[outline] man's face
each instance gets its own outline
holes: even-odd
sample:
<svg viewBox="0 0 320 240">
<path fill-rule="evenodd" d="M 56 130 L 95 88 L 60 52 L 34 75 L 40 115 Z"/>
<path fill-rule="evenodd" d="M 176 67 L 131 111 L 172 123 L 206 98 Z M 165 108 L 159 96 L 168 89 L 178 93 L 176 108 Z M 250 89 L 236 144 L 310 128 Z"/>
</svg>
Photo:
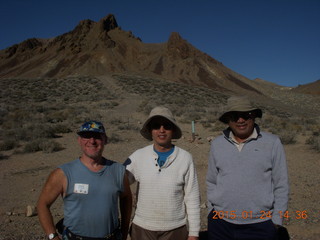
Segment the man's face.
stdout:
<svg viewBox="0 0 320 240">
<path fill-rule="evenodd" d="M 82 151 L 84 155 L 88 157 L 93 159 L 97 159 L 101 157 L 104 149 L 104 145 L 106 145 L 106 137 L 105 135 L 101 133 L 90 132 L 86 132 L 84 133 L 80 133 L 82 134 L 78 137 L 78 141 Z"/>
<path fill-rule="evenodd" d="M 230 116 L 228 124 L 232 131 L 235 137 L 238 142 L 242 142 L 248 138 L 252 133 L 254 129 L 255 117 L 254 113 L 250 112 L 233 112 Z"/>
<path fill-rule="evenodd" d="M 171 142 L 173 134 L 174 129 L 174 125 L 168 120 L 162 117 L 158 117 L 153 119 L 152 120 L 149 124 L 152 137 L 156 150 L 161 151 L 161 149 L 166 148 L 171 148 L 172 144 Z"/>
</svg>

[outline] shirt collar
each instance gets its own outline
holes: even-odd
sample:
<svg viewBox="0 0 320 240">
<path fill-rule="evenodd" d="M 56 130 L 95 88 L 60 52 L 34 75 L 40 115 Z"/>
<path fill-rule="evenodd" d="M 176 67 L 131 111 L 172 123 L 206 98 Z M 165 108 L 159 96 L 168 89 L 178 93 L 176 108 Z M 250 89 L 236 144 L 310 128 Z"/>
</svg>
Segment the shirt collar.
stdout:
<svg viewBox="0 0 320 240">
<path fill-rule="evenodd" d="M 258 133 L 256 129 L 257 128 L 254 128 L 252 134 L 246 139 L 244 139 L 246 140 L 241 143 L 243 143 L 247 142 L 253 139 L 256 139 L 258 137 Z M 238 144 L 240 143 L 236 140 L 234 135 L 232 131 L 231 132 L 230 130 L 229 139 Z"/>
</svg>

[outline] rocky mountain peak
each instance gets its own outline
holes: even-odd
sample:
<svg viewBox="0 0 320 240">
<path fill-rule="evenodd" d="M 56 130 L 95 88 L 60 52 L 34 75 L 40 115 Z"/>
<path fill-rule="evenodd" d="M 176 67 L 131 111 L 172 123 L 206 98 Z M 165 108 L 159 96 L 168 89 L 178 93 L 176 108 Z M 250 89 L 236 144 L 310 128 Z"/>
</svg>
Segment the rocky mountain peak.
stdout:
<svg viewBox="0 0 320 240">
<path fill-rule="evenodd" d="M 112 14 L 110 14 L 100 20 L 98 23 L 100 27 L 99 27 L 101 31 L 105 31 L 107 32 L 114 29 L 118 27 L 118 25 L 114 15 Z"/>
<path fill-rule="evenodd" d="M 181 37 L 179 33 L 175 32 L 171 33 L 171 34 L 167 43 L 167 48 L 169 56 L 176 58 L 178 57 L 179 58 L 185 59 L 189 57 L 191 51 L 190 44 Z"/>
</svg>

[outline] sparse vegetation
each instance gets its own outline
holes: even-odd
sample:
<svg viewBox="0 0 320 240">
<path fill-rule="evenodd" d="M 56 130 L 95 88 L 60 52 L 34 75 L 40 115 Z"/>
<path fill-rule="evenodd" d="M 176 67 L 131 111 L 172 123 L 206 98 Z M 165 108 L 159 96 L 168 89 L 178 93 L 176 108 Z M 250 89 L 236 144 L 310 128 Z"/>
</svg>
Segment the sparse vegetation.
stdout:
<svg viewBox="0 0 320 240">
<path fill-rule="evenodd" d="M 127 97 L 115 93 L 113 89 L 107 89 L 99 79 L 88 77 L 68 77 L 70 78 L 52 79 L 2 79 L 2 87 L 0 91 L 0 151 L 14 150 L 18 148 L 25 152 L 33 152 L 38 151 L 51 152 L 58 151 L 62 148 L 54 139 L 62 134 L 74 131 L 83 122 L 92 119 L 110 123 L 112 128 L 122 131 L 137 131 L 140 127 L 128 118 L 124 119 L 105 115 L 105 112 L 118 106 Z M 141 101 L 138 111 L 147 115 L 155 105 L 164 105 L 170 108 L 180 123 L 188 123 L 195 121 L 211 132 L 221 131 L 227 126 L 217 121 L 225 106 L 228 95 L 224 93 L 202 87 L 190 86 L 186 84 L 170 82 L 161 79 L 124 75 L 114 75 L 117 84 L 125 94 L 138 95 Z M 292 144 L 296 142 L 296 135 L 301 134 L 307 136 L 312 132 L 319 132 L 319 120 L 314 118 L 300 117 L 295 116 L 291 113 L 267 105 L 262 107 L 265 115 L 257 121 L 263 130 L 279 135 L 284 144 Z M 319 151 L 319 137 L 312 135 L 306 143 L 312 146 L 315 150 Z M 110 142 L 119 142 L 124 141 L 119 135 L 114 134 L 108 137 Z M 43 139 L 41 145 L 38 139 Z"/>
<path fill-rule="evenodd" d="M 100 110 L 101 106 L 110 109 L 118 105 L 118 103 L 112 92 L 105 88 L 101 81 L 95 78 L 89 77 L 69 77 L 71 78 L 53 79 L 1 79 L 2 87 L 0 90 L 0 127 L 1 131 L 0 138 L 0 151 L 5 151 L 10 150 L 22 145 L 23 152 L 28 152 L 43 151 L 48 153 L 61 150 L 62 148 L 56 141 L 50 140 L 55 138 L 61 134 L 70 132 L 81 123 L 92 118 L 101 119 Z"/>
<path fill-rule="evenodd" d="M 113 76 L 118 80 L 118 84 L 126 91 L 133 94 L 138 94 L 147 100 L 143 101 L 138 110 L 148 115 L 152 107 L 159 105 L 165 105 L 169 107 L 175 115 L 181 118 L 185 122 L 189 122 L 192 120 L 200 120 L 207 117 L 208 111 L 216 109 L 220 109 L 220 105 L 226 101 L 228 95 L 203 87 L 197 87 L 179 83 L 171 82 L 160 79 L 145 78 L 120 75 Z"/>
<path fill-rule="evenodd" d="M 130 118 L 125 118 L 127 119 L 117 117 L 110 120 L 110 124 L 120 130 L 138 130 L 139 128 L 134 123 L 130 121 Z"/>
</svg>

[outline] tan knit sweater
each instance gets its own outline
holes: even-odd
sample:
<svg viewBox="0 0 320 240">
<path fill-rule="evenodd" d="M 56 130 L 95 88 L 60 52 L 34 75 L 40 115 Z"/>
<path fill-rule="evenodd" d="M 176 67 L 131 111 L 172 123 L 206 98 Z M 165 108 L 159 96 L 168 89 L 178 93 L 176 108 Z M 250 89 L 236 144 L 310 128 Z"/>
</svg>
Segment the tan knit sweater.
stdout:
<svg viewBox="0 0 320 240">
<path fill-rule="evenodd" d="M 168 231 L 183 226 L 188 222 L 189 228 L 189 236 L 198 236 L 200 228 L 200 197 L 196 171 L 191 154 L 184 150 L 176 146 L 174 151 L 168 158 L 164 165 L 160 168 L 157 163 L 158 156 L 153 149 L 153 145 L 150 145 L 134 152 L 129 158 L 131 161 L 126 167 L 129 172 L 129 178 L 131 182 L 135 181 L 139 182 L 139 189 L 137 207 L 133 221 L 137 225 L 148 230 L 157 231 Z"/>
</svg>

